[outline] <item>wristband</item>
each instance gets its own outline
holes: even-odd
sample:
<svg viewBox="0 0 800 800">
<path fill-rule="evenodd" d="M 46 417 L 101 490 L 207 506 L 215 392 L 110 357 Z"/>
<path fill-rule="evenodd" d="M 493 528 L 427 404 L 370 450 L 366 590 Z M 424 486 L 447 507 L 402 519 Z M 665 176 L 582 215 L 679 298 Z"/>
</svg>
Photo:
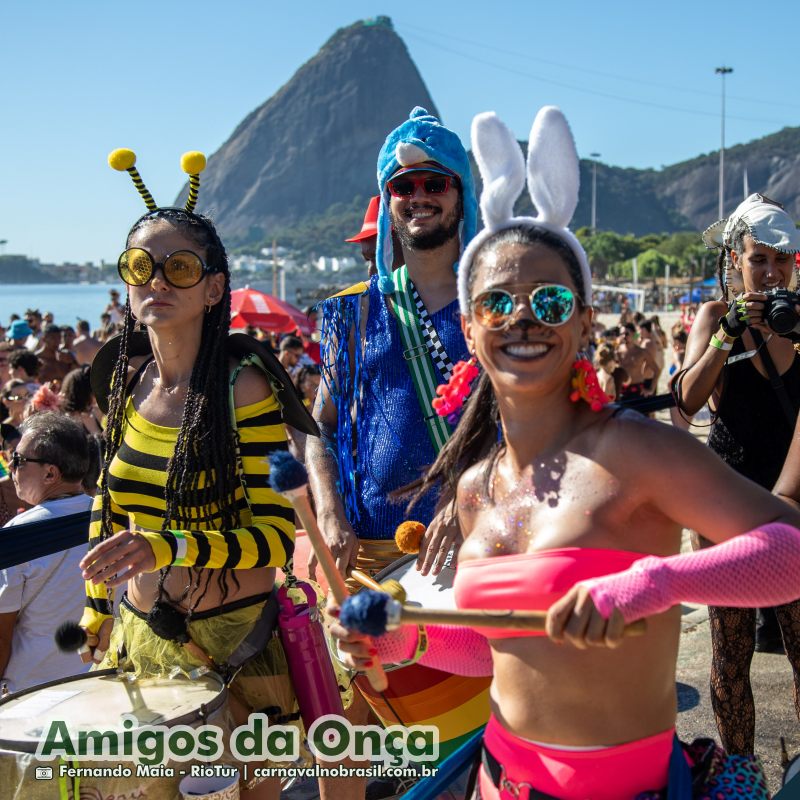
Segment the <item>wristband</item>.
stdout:
<svg viewBox="0 0 800 800">
<path fill-rule="evenodd" d="M 414 653 L 408 658 L 388 665 L 384 665 L 384 671 L 389 672 L 417 663 L 420 659 L 428 650 L 428 639 L 427 632 L 424 625 L 420 624 L 418 627 L 417 641 Z"/>
<path fill-rule="evenodd" d="M 714 333 L 711 337 L 709 344 L 710 346 L 723 351 L 728 351 L 732 350 L 732 343 L 720 340 Z"/>
<path fill-rule="evenodd" d="M 723 342 L 732 344 L 736 341 L 736 337 L 731 336 L 725 332 L 721 325 L 718 331 L 717 330 L 716 336 L 719 340 Z"/>
<path fill-rule="evenodd" d="M 171 530 L 176 542 L 176 556 L 172 563 L 175 566 L 183 566 L 188 548 L 188 543 L 183 531 Z"/>
</svg>

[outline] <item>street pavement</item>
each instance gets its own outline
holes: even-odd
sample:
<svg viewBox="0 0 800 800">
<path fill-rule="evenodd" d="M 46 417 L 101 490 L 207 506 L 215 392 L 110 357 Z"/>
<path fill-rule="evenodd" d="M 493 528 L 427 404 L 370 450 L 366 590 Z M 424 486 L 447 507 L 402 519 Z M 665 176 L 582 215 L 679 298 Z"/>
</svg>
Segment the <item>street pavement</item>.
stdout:
<svg viewBox="0 0 800 800">
<path fill-rule="evenodd" d="M 751 678 L 756 709 L 756 752 L 762 759 L 772 794 L 781 788 L 780 737 L 784 737 L 788 753 L 792 758 L 800 752 L 800 728 L 794 708 L 792 671 L 784 655 L 755 653 L 751 669 Z M 709 693 L 709 679 L 711 646 L 709 621 L 706 607 L 684 607 L 683 625 L 677 670 L 677 686 L 679 706 L 677 728 L 680 738 L 686 741 L 702 736 L 713 736 L 718 739 Z"/>
</svg>

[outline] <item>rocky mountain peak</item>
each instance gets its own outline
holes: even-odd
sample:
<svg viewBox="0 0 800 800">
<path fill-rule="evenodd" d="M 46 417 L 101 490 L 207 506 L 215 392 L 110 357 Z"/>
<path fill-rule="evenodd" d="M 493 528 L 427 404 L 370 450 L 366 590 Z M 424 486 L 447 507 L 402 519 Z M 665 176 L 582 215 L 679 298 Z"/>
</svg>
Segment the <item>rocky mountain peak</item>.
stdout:
<svg viewBox="0 0 800 800">
<path fill-rule="evenodd" d="M 202 206 L 212 214 L 223 235 L 239 241 L 259 241 L 273 227 L 287 225 L 326 211 L 331 205 L 360 196 L 366 198 L 376 192 L 376 158 L 387 133 L 403 121 L 417 104 L 436 114 L 436 107 L 402 39 L 396 34 L 389 17 L 377 17 L 338 30 L 311 60 L 304 64 L 282 88 L 238 125 L 228 140 L 210 158 L 202 179 Z M 182 204 L 187 193 L 185 187 L 177 201 Z"/>
</svg>

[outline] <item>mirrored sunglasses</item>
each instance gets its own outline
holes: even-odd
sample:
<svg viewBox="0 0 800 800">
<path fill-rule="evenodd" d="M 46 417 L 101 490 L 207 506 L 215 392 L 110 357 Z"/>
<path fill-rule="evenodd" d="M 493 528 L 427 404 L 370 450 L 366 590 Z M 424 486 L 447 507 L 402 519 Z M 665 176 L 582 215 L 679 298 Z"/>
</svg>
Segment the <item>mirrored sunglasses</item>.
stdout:
<svg viewBox="0 0 800 800">
<path fill-rule="evenodd" d="M 404 175 L 388 181 L 387 187 L 391 195 L 398 198 L 407 198 L 413 196 L 420 186 L 426 194 L 444 194 L 449 190 L 452 180 L 451 176 L 443 175 L 434 175 L 425 177 L 409 175 Z"/>
<path fill-rule="evenodd" d="M 508 327 L 512 320 L 520 298 L 524 298 L 528 303 L 534 318 L 543 325 L 552 327 L 564 324 L 572 317 L 576 306 L 576 298 L 573 292 L 566 286 L 554 284 L 547 284 L 536 287 L 529 293 L 512 293 L 502 289 L 492 289 L 477 295 L 472 302 L 473 313 L 478 323 L 491 330 L 502 330 Z"/>
<path fill-rule="evenodd" d="M 146 250 L 139 248 L 129 248 L 121 254 L 118 260 L 118 273 L 125 283 L 132 286 L 142 286 L 152 279 L 157 268 L 161 268 L 166 281 L 175 288 L 190 288 L 198 284 L 208 272 L 212 272 L 197 254 L 188 250 L 181 250 L 170 254 L 161 262 L 156 262 Z"/>
</svg>

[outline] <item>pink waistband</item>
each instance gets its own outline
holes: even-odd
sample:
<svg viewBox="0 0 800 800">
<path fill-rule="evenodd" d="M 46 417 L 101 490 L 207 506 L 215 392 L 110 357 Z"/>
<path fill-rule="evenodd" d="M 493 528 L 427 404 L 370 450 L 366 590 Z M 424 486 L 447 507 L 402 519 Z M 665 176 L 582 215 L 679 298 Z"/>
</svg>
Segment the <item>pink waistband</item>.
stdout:
<svg viewBox="0 0 800 800">
<path fill-rule="evenodd" d="M 508 732 L 493 715 L 485 731 L 484 742 L 487 749 L 504 768 L 506 779 L 514 783 L 527 783 L 539 791 L 562 800 L 630 800 L 642 791 L 662 789 L 667 783 L 669 764 L 675 731 L 671 729 L 646 738 L 615 746 L 592 750 L 565 750 L 528 741 Z M 480 777 L 481 798 L 513 798 L 509 791 L 501 791 L 493 785 L 485 770 L 481 768 Z M 526 800 L 528 793 L 522 793 L 519 800 Z"/>
</svg>

